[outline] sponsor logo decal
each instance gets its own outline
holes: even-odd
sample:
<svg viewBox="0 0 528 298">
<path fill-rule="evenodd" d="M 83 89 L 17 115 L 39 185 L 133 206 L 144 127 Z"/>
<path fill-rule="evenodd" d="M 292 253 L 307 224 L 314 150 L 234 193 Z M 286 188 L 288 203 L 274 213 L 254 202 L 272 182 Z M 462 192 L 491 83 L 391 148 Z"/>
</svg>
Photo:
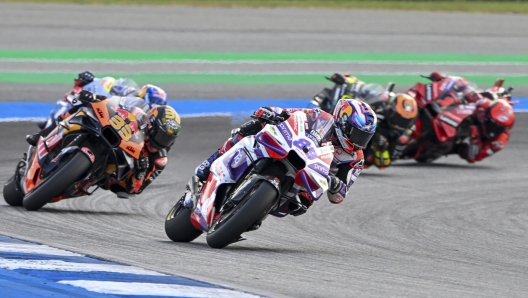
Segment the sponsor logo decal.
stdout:
<svg viewBox="0 0 528 298">
<path fill-rule="evenodd" d="M 432 94 L 433 92 L 432 88 L 432 84 L 427 84 L 425 85 L 426 89 L 426 97 L 427 101 L 431 101 L 433 96 Z"/>
<path fill-rule="evenodd" d="M 310 135 L 314 137 L 316 141 L 316 143 L 320 143 L 322 139 L 321 135 L 315 130 L 311 130 L 310 133 Z"/>
<path fill-rule="evenodd" d="M 442 115 L 440 116 L 440 120 L 441 120 L 446 123 L 450 125 L 450 126 L 457 127 L 458 127 L 458 123 L 454 120 L 445 116 L 446 115 Z"/>
<path fill-rule="evenodd" d="M 104 114 L 100 108 L 96 108 L 96 112 L 97 112 L 100 118 L 104 118 Z"/>
<path fill-rule="evenodd" d="M 83 152 L 87 155 L 92 163 L 95 161 L 95 157 L 94 155 L 89 148 L 85 147 L 84 147 L 80 150 Z"/>
<path fill-rule="evenodd" d="M 163 158 L 159 158 L 155 160 L 155 164 L 159 167 L 165 167 L 167 163 L 168 159 L 165 157 L 161 157 Z"/>
<path fill-rule="evenodd" d="M 280 130 L 284 137 L 289 141 L 293 140 L 289 130 L 284 123 L 280 123 L 280 124 L 276 126 L 279 127 Z"/>
<path fill-rule="evenodd" d="M 136 151 L 132 146 L 128 146 L 127 145 L 126 150 L 134 154 Z"/>
</svg>

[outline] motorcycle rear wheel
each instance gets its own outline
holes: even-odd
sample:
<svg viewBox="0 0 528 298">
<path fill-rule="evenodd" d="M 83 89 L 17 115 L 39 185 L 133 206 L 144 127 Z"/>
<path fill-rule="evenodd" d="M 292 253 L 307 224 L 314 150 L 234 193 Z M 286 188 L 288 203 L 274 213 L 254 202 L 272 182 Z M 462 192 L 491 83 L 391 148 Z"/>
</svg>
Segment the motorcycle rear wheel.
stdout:
<svg viewBox="0 0 528 298">
<path fill-rule="evenodd" d="M 26 195 L 23 200 L 23 206 L 30 211 L 35 211 L 41 208 L 54 198 L 62 194 L 63 191 L 77 181 L 82 174 L 90 167 L 91 163 L 87 156 L 84 153 L 78 152 L 68 161 L 67 161 L 55 171 L 51 173 L 48 177 Z"/>
<path fill-rule="evenodd" d="M 192 224 L 190 218 L 193 209 L 183 207 L 181 199 L 169 212 L 166 218 L 165 223 L 165 230 L 166 234 L 172 241 L 177 242 L 190 242 L 200 236 L 203 232 L 195 228 Z"/>
<path fill-rule="evenodd" d="M 12 176 L 6 183 L 4 186 L 3 193 L 4 199 L 9 205 L 14 206 L 21 206 L 23 205 L 22 200 L 23 202 L 23 195 L 18 192 L 17 189 L 15 178 L 15 176 Z"/>
<path fill-rule="evenodd" d="M 237 240 L 241 234 L 248 230 L 251 226 L 264 218 L 275 202 L 277 195 L 277 190 L 269 183 L 263 181 L 257 185 L 255 189 L 251 191 L 243 201 L 228 211 L 227 214 L 221 214 L 212 225 L 207 235 L 206 239 L 209 246 L 213 248 L 223 248 Z"/>
</svg>

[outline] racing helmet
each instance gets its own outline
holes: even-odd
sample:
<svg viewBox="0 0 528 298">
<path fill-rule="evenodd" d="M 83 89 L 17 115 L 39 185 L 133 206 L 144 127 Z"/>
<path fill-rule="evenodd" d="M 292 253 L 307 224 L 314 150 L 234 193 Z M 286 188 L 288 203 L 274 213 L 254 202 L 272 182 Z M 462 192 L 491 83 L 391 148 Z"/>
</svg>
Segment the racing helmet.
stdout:
<svg viewBox="0 0 528 298">
<path fill-rule="evenodd" d="M 342 99 L 338 101 L 333 113 L 336 136 L 342 146 L 344 151 L 351 154 L 355 149 L 364 148 L 368 143 L 374 134 L 377 126 L 377 119 L 376 115 L 368 104 L 355 99 Z"/>
<path fill-rule="evenodd" d="M 397 130 L 402 131 L 410 128 L 417 118 L 418 114 L 418 108 L 416 100 L 414 98 L 407 94 L 402 93 L 392 97 L 389 101 L 388 106 L 386 118 L 389 125 L 393 128 Z"/>
<path fill-rule="evenodd" d="M 166 105 L 167 103 L 167 95 L 165 91 L 159 87 L 155 86 L 156 85 L 147 84 L 142 87 L 140 91 L 138 96 L 146 101 L 146 103 L 150 105 L 151 107 L 155 105 Z"/>
<path fill-rule="evenodd" d="M 107 77 L 103 77 L 100 82 L 100 85 L 104 88 L 107 93 L 110 93 L 116 81 L 115 78 L 108 76 Z"/>
<path fill-rule="evenodd" d="M 181 121 L 179 115 L 172 107 L 167 105 L 163 106 L 156 106 L 151 109 L 147 115 L 148 122 L 147 127 L 147 135 L 149 144 L 153 147 L 159 150 L 163 149 L 167 149 L 172 145 L 179 134 L 181 129 Z"/>
<path fill-rule="evenodd" d="M 513 110 L 511 106 L 507 101 L 502 99 L 497 100 L 493 101 L 486 107 L 484 112 L 479 114 L 479 119 L 483 126 L 484 134 L 488 137 L 492 139 L 496 137 L 505 131 L 513 126 L 515 120 L 515 116 Z"/>
<path fill-rule="evenodd" d="M 114 83 L 110 92 L 113 95 L 124 97 L 129 96 L 137 96 L 138 94 L 139 87 L 135 81 L 131 79 L 124 78 L 120 78 Z"/>
</svg>

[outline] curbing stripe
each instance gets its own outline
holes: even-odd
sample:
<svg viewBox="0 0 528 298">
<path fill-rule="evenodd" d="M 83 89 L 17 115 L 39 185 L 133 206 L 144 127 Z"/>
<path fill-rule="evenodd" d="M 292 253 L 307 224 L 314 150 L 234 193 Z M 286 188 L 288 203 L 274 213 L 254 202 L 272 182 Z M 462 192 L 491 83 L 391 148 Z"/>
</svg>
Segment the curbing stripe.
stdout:
<svg viewBox="0 0 528 298">
<path fill-rule="evenodd" d="M 181 297 L 206 297 L 229 298 L 247 298 L 260 297 L 258 296 L 240 292 L 235 292 L 226 289 L 210 288 L 197 287 L 176 285 L 147 283 L 130 283 L 103 281 L 76 280 L 74 281 L 59 281 L 59 283 L 80 287 L 93 292 L 118 295 L 141 295 L 164 296 L 169 296 L 173 297 L 174 293 L 178 293 Z"/>
<path fill-rule="evenodd" d="M 191 279 L 169 275 L 138 267 L 120 264 L 113 262 L 100 260 L 75 253 L 35 243 L 20 240 L 0 235 L 0 297 L 112 297 L 116 295 L 127 295 L 139 297 L 151 297 L 156 296 L 179 297 L 261 297 L 258 296 Z"/>
</svg>

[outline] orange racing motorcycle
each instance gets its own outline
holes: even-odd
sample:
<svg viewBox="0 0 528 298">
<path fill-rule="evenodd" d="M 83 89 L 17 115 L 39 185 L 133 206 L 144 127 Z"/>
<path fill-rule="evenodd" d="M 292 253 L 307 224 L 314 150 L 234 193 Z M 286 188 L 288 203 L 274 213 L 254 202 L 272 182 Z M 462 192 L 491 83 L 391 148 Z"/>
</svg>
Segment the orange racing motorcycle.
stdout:
<svg viewBox="0 0 528 298">
<path fill-rule="evenodd" d="M 14 176 L 9 179 L 4 187 L 3 193 L 5 201 L 11 206 L 23 206 L 28 210 L 38 210 L 48 203 L 59 201 L 63 199 L 78 197 L 92 194 L 100 187 L 104 188 L 111 181 L 121 181 L 133 171 L 135 160 L 139 158 L 144 144 L 146 120 L 146 108 L 139 98 L 113 97 L 103 99 L 99 97 L 90 102 L 79 102 L 79 108 L 68 117 L 60 121 L 57 127 L 45 138 L 41 137 L 36 146 L 30 146 L 28 151 L 17 165 Z"/>
</svg>

